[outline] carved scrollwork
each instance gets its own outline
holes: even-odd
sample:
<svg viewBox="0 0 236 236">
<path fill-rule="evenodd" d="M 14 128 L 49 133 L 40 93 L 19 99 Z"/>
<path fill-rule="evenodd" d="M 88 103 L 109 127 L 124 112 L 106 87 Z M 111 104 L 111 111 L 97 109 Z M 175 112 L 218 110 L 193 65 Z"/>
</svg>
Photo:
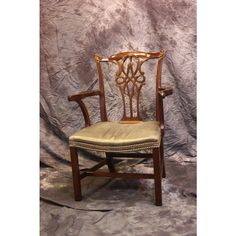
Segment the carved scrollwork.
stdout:
<svg viewBox="0 0 236 236">
<path fill-rule="evenodd" d="M 142 58 L 134 56 L 127 55 L 122 58 L 123 59 L 117 60 L 112 60 L 112 62 L 116 64 L 118 67 L 118 71 L 116 72 L 116 76 L 115 81 L 121 93 L 122 97 L 124 112 L 122 121 L 123 120 L 141 120 L 139 113 L 139 100 L 141 89 L 145 83 L 145 79 L 144 73 L 141 68 L 143 63 L 148 59 L 146 58 Z M 135 113 L 134 115 L 134 110 L 136 111 Z"/>
<path fill-rule="evenodd" d="M 141 90 L 145 83 L 146 78 L 142 70 L 142 66 L 144 62 L 150 59 L 158 59 L 157 63 L 156 86 L 156 91 L 158 95 L 158 89 L 161 88 L 161 72 L 163 59 L 165 56 L 166 50 L 163 49 L 158 52 L 154 53 L 148 53 L 136 51 L 130 52 L 123 52 L 113 55 L 109 57 L 103 57 L 95 54 L 95 59 L 98 71 L 99 77 L 99 88 L 101 92 L 101 96 L 100 102 L 102 122 L 107 120 L 105 99 L 104 94 L 104 88 L 103 75 L 101 66 L 100 62 L 111 62 L 117 65 L 118 69 L 115 75 L 115 84 L 119 89 L 121 93 L 123 105 L 123 117 L 121 122 L 130 122 L 134 123 L 141 120 L 139 109 L 140 104 L 139 99 L 140 101 Z M 159 106 L 157 106 L 157 115 L 158 113 Z M 159 120 L 159 117 L 156 118 Z"/>
</svg>

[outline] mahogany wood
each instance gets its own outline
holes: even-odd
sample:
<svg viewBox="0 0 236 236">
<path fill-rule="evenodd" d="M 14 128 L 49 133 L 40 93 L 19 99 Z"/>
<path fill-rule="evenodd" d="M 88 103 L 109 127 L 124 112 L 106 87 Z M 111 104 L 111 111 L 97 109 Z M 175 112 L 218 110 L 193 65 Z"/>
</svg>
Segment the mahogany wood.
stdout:
<svg viewBox="0 0 236 236">
<path fill-rule="evenodd" d="M 76 201 L 81 201 L 82 199 L 81 188 L 81 184 L 80 179 L 81 181 L 79 167 L 79 162 L 78 158 L 77 149 L 76 147 L 70 147 L 71 162 L 72 170 L 73 179 L 74 193 L 74 197 Z"/>
<path fill-rule="evenodd" d="M 88 91 L 82 92 L 78 94 L 74 95 L 68 97 L 68 101 L 74 101 L 78 103 L 82 111 L 82 113 L 84 117 L 85 123 L 85 127 L 90 126 L 91 124 L 91 123 L 88 111 L 83 101 L 81 100 L 84 98 L 97 95 L 101 96 L 101 92 L 98 90 L 94 90 L 96 91 Z"/>
<path fill-rule="evenodd" d="M 103 166 L 107 164 L 106 160 L 104 160 L 102 161 L 90 168 L 79 169 L 81 170 L 79 171 L 86 171 L 84 172 L 89 171 L 95 171 L 102 167 Z"/>
<path fill-rule="evenodd" d="M 125 52 L 114 55 L 107 58 L 95 54 L 95 59 L 98 71 L 99 79 L 99 87 L 102 94 L 100 102 L 103 116 L 107 118 L 105 110 L 104 84 L 102 70 L 100 62 L 112 62 L 118 66 L 118 70 L 115 76 L 116 85 L 119 89 L 122 97 L 123 109 L 123 114 L 122 121 L 138 121 L 142 120 L 139 109 L 140 97 L 140 93 L 142 88 L 145 83 L 145 77 L 141 67 L 144 62 L 150 59 L 159 59 L 157 65 L 156 88 L 156 92 L 157 96 L 161 83 L 161 76 L 162 62 L 165 55 L 165 50 L 161 50 L 160 52 L 156 53 L 132 52 Z M 134 111 L 133 101 L 136 97 L 136 108 Z M 127 98 L 129 104 L 126 103 Z M 135 116 L 134 112 L 137 113 Z"/>
<path fill-rule="evenodd" d="M 82 99 L 86 97 L 98 95 L 101 95 L 101 92 L 99 90 L 96 90 L 92 91 L 88 91 L 82 92 L 76 95 L 69 96 L 68 99 L 70 101 L 76 101 Z"/>
<path fill-rule="evenodd" d="M 95 55 L 95 59 L 98 72 L 99 78 L 99 89 L 101 93 L 99 103 L 100 101 L 100 107 L 101 121 L 107 121 L 106 105 L 105 100 L 104 84 L 103 80 L 103 76 L 102 72 L 101 65 L 97 59 L 96 61 L 96 57 Z"/>
<path fill-rule="evenodd" d="M 161 161 L 160 154 L 160 150 L 159 148 L 155 148 L 154 150 L 153 148 L 153 158 L 154 176 L 155 194 L 155 204 L 158 206 L 162 206 L 162 185 L 161 187 L 162 181 L 161 183 L 162 175 Z"/>
<path fill-rule="evenodd" d="M 87 176 L 91 176 L 104 177 L 117 178 L 134 179 L 154 179 L 154 175 L 152 174 L 146 174 L 130 173 L 119 173 L 103 172 L 86 172 Z"/>
<path fill-rule="evenodd" d="M 113 154 L 112 153 L 108 153 L 107 151 L 106 156 L 106 160 L 108 168 L 111 173 L 115 173 L 116 172 L 115 167 L 113 161 Z"/>
<path fill-rule="evenodd" d="M 90 168 L 82 169 L 80 173 L 77 151 L 77 147 L 70 147 L 71 161 L 73 177 L 74 192 L 75 200 L 79 201 L 82 199 L 81 190 L 81 180 L 87 176 L 136 179 L 137 178 L 147 178 L 154 179 L 155 191 L 155 203 L 158 207 L 162 205 L 162 194 L 161 179 L 166 177 L 164 158 L 163 142 L 164 132 L 164 122 L 163 99 L 173 93 L 173 89 L 161 86 L 161 75 L 163 60 L 165 56 L 165 50 L 156 53 L 134 52 L 124 52 L 108 57 L 103 57 L 95 54 L 95 59 L 98 72 L 99 84 L 99 90 L 87 91 L 68 97 L 68 101 L 74 101 L 78 103 L 82 111 L 85 123 L 85 126 L 90 126 L 91 122 L 88 111 L 83 101 L 84 98 L 92 96 L 99 96 L 100 110 L 101 121 L 108 121 L 107 116 L 105 96 L 103 76 L 101 63 L 106 62 L 116 63 L 118 70 L 115 75 L 115 81 L 117 86 L 121 93 L 123 105 L 123 115 L 121 123 L 134 123 L 142 120 L 139 108 L 141 88 L 145 85 L 146 79 L 142 67 L 144 62 L 150 59 L 157 59 L 156 88 L 156 120 L 160 122 L 161 134 L 161 143 L 159 148 L 154 148 L 152 154 L 142 153 L 111 153 L 107 152 L 105 160 Z M 113 161 L 113 157 L 120 158 L 153 158 L 154 174 L 122 173 L 117 173 Z M 96 170 L 105 165 L 106 163 L 110 172 L 100 172 Z M 132 103 L 136 98 L 136 102 Z"/>
<path fill-rule="evenodd" d="M 164 155 L 163 139 L 163 136 L 161 141 L 160 148 L 160 152 L 161 158 L 162 172 L 162 178 L 165 178 L 166 176 L 165 164 Z"/>
<path fill-rule="evenodd" d="M 121 157 L 126 158 L 135 158 L 133 157 L 138 158 L 152 158 L 152 154 L 146 153 L 112 153 L 113 157 L 117 157 L 120 158 L 118 157 L 123 158 Z"/>
<path fill-rule="evenodd" d="M 159 91 L 160 96 L 163 98 L 164 98 L 169 95 L 173 94 L 173 89 L 172 88 L 168 88 L 160 87 L 158 93 Z"/>
<path fill-rule="evenodd" d="M 80 174 L 80 178 L 81 180 L 86 177 L 88 176 L 87 173 L 88 172 L 84 172 Z"/>
</svg>

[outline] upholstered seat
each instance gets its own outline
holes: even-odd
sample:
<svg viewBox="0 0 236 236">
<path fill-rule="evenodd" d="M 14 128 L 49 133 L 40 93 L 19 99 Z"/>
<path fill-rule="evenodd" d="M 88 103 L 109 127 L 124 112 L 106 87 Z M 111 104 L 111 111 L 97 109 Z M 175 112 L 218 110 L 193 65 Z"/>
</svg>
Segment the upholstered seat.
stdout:
<svg viewBox="0 0 236 236">
<path fill-rule="evenodd" d="M 112 152 L 123 151 L 136 151 L 148 149 L 152 149 L 160 146 L 161 133 L 158 121 L 148 121 L 131 124 L 126 124 L 118 122 L 100 122 L 88 127 L 84 128 L 72 135 L 69 139 L 69 145 L 71 146 L 93 150 L 98 151 Z"/>
</svg>

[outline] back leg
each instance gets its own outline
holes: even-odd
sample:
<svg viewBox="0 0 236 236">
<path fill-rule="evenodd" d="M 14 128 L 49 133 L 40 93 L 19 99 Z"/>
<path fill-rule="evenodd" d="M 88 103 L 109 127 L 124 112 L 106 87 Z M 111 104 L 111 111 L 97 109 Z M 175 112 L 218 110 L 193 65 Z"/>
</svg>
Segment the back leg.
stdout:
<svg viewBox="0 0 236 236">
<path fill-rule="evenodd" d="M 110 153 L 106 152 L 106 160 L 108 168 L 111 173 L 115 173 L 116 172 L 115 167 L 113 161 L 113 157 L 112 153 Z"/>
</svg>

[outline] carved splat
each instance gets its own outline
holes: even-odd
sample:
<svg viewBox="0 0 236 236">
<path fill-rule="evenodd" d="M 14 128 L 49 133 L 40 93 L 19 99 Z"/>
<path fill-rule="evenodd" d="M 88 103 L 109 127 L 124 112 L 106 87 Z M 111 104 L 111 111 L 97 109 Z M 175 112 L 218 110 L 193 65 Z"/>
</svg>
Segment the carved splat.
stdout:
<svg viewBox="0 0 236 236">
<path fill-rule="evenodd" d="M 122 121 L 137 121 L 142 120 L 139 113 L 139 100 L 142 87 L 145 85 L 145 77 L 141 67 L 142 65 L 147 59 L 143 58 L 142 59 L 135 56 L 126 55 L 120 60 L 113 60 L 112 62 L 118 66 L 118 71 L 116 72 L 115 79 L 116 85 L 119 89 L 121 93 L 123 104 L 123 114 Z"/>
<path fill-rule="evenodd" d="M 135 123 L 141 121 L 142 119 L 140 115 L 140 100 L 141 90 L 144 85 L 146 80 L 144 71 L 142 71 L 142 66 L 144 62 L 150 59 L 159 59 L 157 65 L 157 90 L 160 86 L 160 82 L 161 66 L 162 59 L 165 55 L 165 51 L 161 50 L 160 52 L 156 53 L 130 52 L 119 53 L 108 58 L 104 58 L 100 56 L 96 55 L 95 58 L 99 75 L 99 84 L 102 94 L 104 90 L 103 77 L 100 62 L 111 62 L 117 65 L 118 69 L 115 75 L 115 82 L 121 94 L 123 105 L 123 116 L 121 122 L 125 123 L 128 122 Z M 102 114 L 104 114 L 104 119 L 102 120 L 107 120 L 106 113 L 105 104 L 105 100 L 99 100 L 103 104 L 102 107 L 104 108 Z"/>
</svg>

